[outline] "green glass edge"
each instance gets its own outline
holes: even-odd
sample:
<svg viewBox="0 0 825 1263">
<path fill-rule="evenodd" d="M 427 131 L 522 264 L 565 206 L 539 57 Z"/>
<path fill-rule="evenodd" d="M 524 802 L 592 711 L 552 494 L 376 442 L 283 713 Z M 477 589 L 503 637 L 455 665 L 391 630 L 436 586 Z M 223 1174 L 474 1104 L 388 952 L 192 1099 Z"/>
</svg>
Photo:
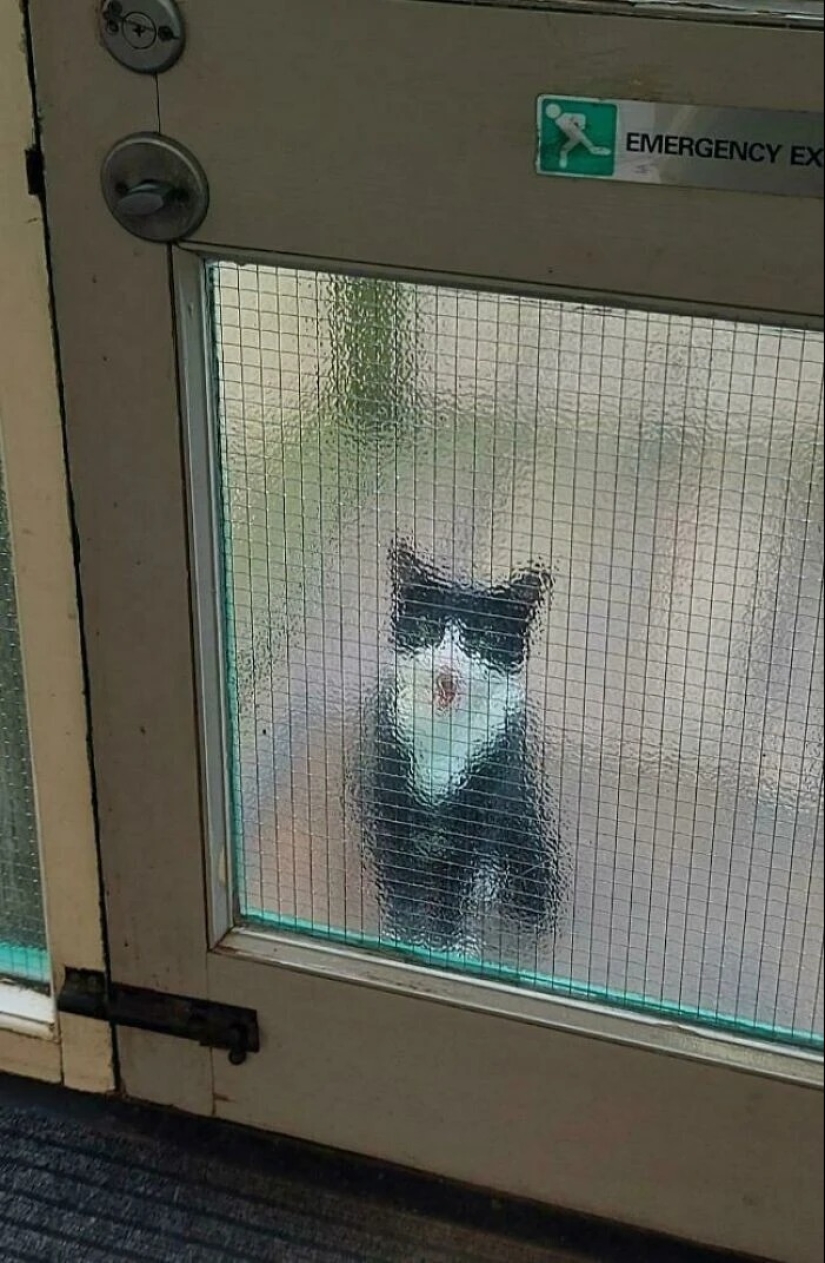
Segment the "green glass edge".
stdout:
<svg viewBox="0 0 825 1263">
<path fill-rule="evenodd" d="M 50 965 L 48 952 L 41 948 L 0 941 L 0 979 L 9 979 L 16 982 L 28 982 L 46 985 L 50 980 Z"/>
</svg>

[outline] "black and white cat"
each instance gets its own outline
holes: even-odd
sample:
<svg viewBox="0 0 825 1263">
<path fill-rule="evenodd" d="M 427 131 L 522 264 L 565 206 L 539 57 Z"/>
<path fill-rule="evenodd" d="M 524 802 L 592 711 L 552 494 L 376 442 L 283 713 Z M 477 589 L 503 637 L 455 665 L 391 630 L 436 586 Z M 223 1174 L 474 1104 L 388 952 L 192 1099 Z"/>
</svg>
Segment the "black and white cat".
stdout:
<svg viewBox="0 0 825 1263">
<path fill-rule="evenodd" d="M 366 763 L 365 829 L 382 905 L 392 931 L 403 941 L 448 949 L 462 941 L 469 918 L 482 906 L 497 905 L 503 919 L 536 931 L 553 923 L 559 895 L 558 838 L 528 741 L 524 678 L 531 631 L 550 586 L 550 574 L 541 567 L 526 568 L 496 586 L 483 587 L 443 577 L 404 543 L 397 543 L 391 551 L 393 668 L 389 680 L 379 689 L 375 722 Z"/>
</svg>

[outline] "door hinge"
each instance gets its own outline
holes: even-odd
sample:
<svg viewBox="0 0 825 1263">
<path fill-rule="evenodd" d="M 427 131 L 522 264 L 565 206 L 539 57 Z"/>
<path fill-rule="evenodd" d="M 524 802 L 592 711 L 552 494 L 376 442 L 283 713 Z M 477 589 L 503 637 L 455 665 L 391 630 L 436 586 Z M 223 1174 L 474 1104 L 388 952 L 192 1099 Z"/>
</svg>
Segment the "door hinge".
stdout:
<svg viewBox="0 0 825 1263">
<path fill-rule="evenodd" d="M 146 1030 L 194 1041 L 205 1047 L 228 1050 L 230 1063 L 237 1065 L 243 1063 L 249 1053 L 260 1051 L 260 1041 L 257 1014 L 254 1010 L 110 982 L 101 971 L 67 967 L 63 984 L 57 999 L 57 1011 L 109 1022 L 113 1025 Z"/>
<path fill-rule="evenodd" d="M 28 193 L 38 199 L 42 204 L 45 197 L 45 174 L 43 153 L 39 147 L 33 145 L 25 150 L 25 162 Z"/>
</svg>

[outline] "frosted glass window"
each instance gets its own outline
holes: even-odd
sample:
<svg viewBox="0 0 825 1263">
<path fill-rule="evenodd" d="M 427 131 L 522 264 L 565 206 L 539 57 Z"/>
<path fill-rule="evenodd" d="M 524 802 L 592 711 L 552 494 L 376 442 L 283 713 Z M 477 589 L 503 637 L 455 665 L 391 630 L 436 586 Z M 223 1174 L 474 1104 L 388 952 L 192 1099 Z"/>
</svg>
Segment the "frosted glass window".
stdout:
<svg viewBox="0 0 825 1263">
<path fill-rule="evenodd" d="M 215 348 L 231 791 L 237 920 L 379 949 L 549 990 L 810 1046 L 821 1046 L 823 921 L 822 738 L 822 336 L 812 333 L 413 284 L 219 262 L 210 266 Z"/>
</svg>

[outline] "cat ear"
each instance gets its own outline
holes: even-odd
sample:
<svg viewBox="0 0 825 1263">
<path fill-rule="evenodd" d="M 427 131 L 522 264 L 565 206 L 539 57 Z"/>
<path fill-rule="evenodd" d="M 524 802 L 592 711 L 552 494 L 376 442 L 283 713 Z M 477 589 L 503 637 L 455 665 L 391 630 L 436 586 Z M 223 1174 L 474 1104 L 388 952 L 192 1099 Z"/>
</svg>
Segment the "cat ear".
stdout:
<svg viewBox="0 0 825 1263">
<path fill-rule="evenodd" d="M 430 572 L 423 563 L 419 560 L 410 544 L 406 541 L 396 539 L 390 546 L 389 553 L 390 573 L 394 589 L 398 591 L 412 584 L 425 580 L 430 577 Z"/>
<path fill-rule="evenodd" d="M 539 606 L 544 596 L 552 591 L 552 576 L 550 570 L 543 566 L 534 564 L 518 572 L 506 586 L 505 593 L 509 601 L 515 605 L 529 626 L 537 615 Z"/>
</svg>

